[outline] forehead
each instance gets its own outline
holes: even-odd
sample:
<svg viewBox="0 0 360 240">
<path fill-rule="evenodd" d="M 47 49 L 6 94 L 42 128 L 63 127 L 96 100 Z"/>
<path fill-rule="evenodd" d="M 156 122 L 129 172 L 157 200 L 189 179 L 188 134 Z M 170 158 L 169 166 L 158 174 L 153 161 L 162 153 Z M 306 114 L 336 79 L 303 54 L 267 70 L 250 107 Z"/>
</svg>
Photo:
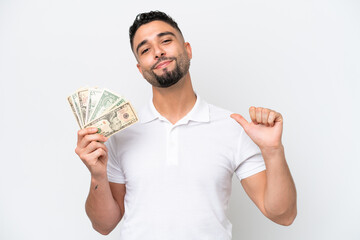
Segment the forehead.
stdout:
<svg viewBox="0 0 360 240">
<path fill-rule="evenodd" d="M 141 42 L 145 40 L 150 40 L 157 37 L 158 34 L 164 32 L 171 32 L 175 34 L 176 38 L 181 39 L 182 39 L 181 35 L 178 30 L 173 27 L 169 24 L 165 22 L 156 20 L 145 24 L 139 27 L 134 36 L 133 44 L 135 48 Z"/>
</svg>

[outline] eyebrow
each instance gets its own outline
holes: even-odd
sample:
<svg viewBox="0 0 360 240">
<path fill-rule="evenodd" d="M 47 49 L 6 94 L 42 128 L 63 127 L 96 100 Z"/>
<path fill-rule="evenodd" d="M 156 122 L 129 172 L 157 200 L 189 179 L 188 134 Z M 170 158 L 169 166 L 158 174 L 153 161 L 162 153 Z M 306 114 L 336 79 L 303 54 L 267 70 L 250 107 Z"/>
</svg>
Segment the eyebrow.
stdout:
<svg viewBox="0 0 360 240">
<path fill-rule="evenodd" d="M 166 32 L 162 32 L 158 34 L 157 35 L 158 38 L 163 37 L 161 36 L 171 35 L 175 37 L 176 37 L 174 33 L 168 31 Z M 138 44 L 137 48 L 136 49 L 137 54 L 139 49 L 139 48 L 147 43 L 149 41 L 146 39 L 144 40 Z"/>
</svg>

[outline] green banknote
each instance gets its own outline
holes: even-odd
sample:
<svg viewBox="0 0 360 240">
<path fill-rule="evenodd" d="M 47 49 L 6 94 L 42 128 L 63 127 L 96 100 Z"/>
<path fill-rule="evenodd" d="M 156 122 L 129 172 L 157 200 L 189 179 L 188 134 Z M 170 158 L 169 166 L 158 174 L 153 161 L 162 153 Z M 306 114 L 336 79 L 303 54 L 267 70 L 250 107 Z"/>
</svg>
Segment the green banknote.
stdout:
<svg viewBox="0 0 360 240">
<path fill-rule="evenodd" d="M 106 137 L 108 137 L 137 122 L 138 118 L 130 103 L 128 102 L 119 106 L 108 112 L 84 126 L 84 128 L 90 127 L 94 127 L 98 128 L 98 133 Z"/>
<path fill-rule="evenodd" d="M 76 112 L 76 110 L 71 96 L 70 95 L 67 99 L 69 103 L 73 113 L 80 128 L 82 128 L 82 123 L 81 125 L 80 120 Z"/>
<path fill-rule="evenodd" d="M 77 115 L 80 121 L 81 126 L 83 126 L 83 122 L 84 122 L 82 118 L 82 115 L 80 110 L 80 106 L 78 98 L 78 95 L 75 91 L 75 93 L 71 95 L 72 101 Z"/>
<path fill-rule="evenodd" d="M 94 88 L 89 88 L 88 91 L 88 100 L 86 114 L 86 123 L 89 121 L 90 117 L 94 111 L 96 107 L 96 106 L 100 99 L 102 95 L 103 91 L 102 89 Z"/>
<path fill-rule="evenodd" d="M 92 88 L 81 88 L 67 98 L 77 122 L 81 129 L 88 127 L 95 127 L 99 129 L 99 133 L 108 137 L 121 130 L 133 124 L 139 120 L 131 104 L 122 97 L 106 89 Z"/>
<path fill-rule="evenodd" d="M 89 122 L 95 119 L 100 116 L 113 106 L 117 101 L 120 97 L 113 93 L 108 90 L 104 90 L 91 116 L 88 120 Z"/>
<path fill-rule="evenodd" d="M 124 98 L 119 98 L 121 99 L 117 99 L 119 100 L 112 106 L 110 110 L 115 109 L 117 107 L 118 107 L 123 104 L 127 102 L 126 101 Z"/>
<path fill-rule="evenodd" d="M 88 89 L 86 88 L 82 89 L 79 89 L 81 90 L 77 91 L 79 102 L 80 113 L 83 121 L 82 124 L 85 125 L 86 123 L 86 113 L 88 101 Z"/>
</svg>

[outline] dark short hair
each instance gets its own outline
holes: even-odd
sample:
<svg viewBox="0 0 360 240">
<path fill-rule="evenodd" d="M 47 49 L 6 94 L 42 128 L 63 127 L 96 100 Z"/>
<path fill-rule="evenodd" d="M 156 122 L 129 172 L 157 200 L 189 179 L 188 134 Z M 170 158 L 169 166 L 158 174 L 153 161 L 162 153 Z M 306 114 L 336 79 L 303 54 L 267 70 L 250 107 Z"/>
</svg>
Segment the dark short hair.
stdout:
<svg viewBox="0 0 360 240">
<path fill-rule="evenodd" d="M 137 15 L 132 25 L 129 29 L 129 33 L 131 48 L 133 51 L 133 41 L 135 34 L 139 27 L 150 22 L 155 21 L 157 20 L 162 21 L 167 23 L 179 31 L 182 36 L 182 33 L 178 26 L 178 25 L 170 16 L 163 12 L 159 11 L 151 11 L 149 12 L 141 13 Z"/>
</svg>

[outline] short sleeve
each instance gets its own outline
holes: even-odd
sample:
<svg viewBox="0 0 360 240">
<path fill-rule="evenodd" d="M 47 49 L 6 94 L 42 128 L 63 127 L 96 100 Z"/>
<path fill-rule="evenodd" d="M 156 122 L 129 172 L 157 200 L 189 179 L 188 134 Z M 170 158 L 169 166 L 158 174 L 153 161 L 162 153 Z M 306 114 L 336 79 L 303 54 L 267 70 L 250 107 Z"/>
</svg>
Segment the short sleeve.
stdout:
<svg viewBox="0 0 360 240">
<path fill-rule="evenodd" d="M 107 146 L 108 150 L 108 160 L 107 169 L 108 181 L 111 182 L 123 184 L 125 183 L 125 177 L 120 164 L 120 159 L 117 158 L 116 152 L 116 148 L 117 144 L 115 136 L 113 136 L 109 138 L 109 140 L 104 144 Z"/>
<path fill-rule="evenodd" d="M 251 139 L 242 128 L 242 132 L 241 132 L 237 150 L 238 150 L 235 158 L 236 166 L 235 173 L 240 180 L 246 178 L 262 171 L 266 169 L 265 163 L 259 148 Z"/>
</svg>

